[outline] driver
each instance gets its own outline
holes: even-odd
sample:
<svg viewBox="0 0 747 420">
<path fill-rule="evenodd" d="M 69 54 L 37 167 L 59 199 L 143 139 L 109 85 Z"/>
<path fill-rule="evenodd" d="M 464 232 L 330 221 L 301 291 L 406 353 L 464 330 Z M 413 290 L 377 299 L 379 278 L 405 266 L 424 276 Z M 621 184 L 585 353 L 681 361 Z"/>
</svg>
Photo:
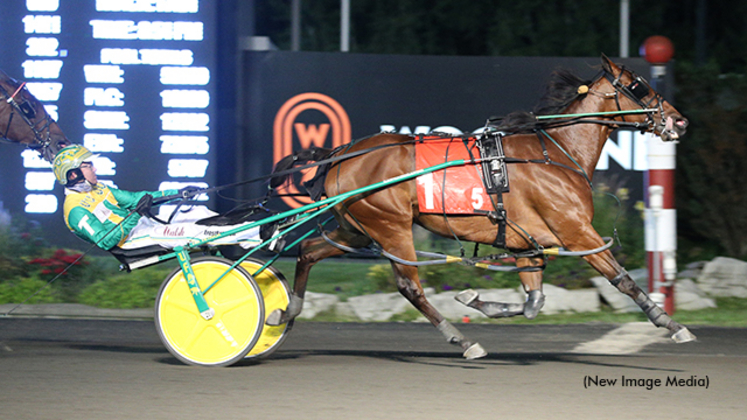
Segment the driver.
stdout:
<svg viewBox="0 0 747 420">
<path fill-rule="evenodd" d="M 196 221 L 218 214 L 202 206 L 195 206 L 187 211 L 180 211 L 169 224 L 162 224 L 149 217 L 153 198 L 179 194 L 185 192 L 194 192 L 194 187 L 177 190 L 130 192 L 110 187 L 98 182 L 92 160 L 97 156 L 81 145 L 71 145 L 59 151 L 52 164 L 54 174 L 59 183 L 65 186 L 64 219 L 68 228 L 79 237 L 107 251 L 115 247 L 131 249 L 155 245 L 171 248 L 201 241 L 243 225 L 221 226 L 210 226 L 196 225 Z M 254 227 L 211 242 L 210 245 L 239 244 L 245 249 L 261 244 L 260 227 Z M 275 232 L 271 229 L 262 229 L 268 238 Z"/>
</svg>

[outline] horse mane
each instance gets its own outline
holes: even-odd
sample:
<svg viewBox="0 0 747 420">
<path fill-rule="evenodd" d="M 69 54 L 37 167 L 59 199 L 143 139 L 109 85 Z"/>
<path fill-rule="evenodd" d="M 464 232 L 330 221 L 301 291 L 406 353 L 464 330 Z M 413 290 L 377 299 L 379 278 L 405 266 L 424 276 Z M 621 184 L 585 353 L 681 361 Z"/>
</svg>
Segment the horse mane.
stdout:
<svg viewBox="0 0 747 420">
<path fill-rule="evenodd" d="M 551 115 L 558 114 L 565 110 L 573 101 L 585 95 L 578 92 L 580 86 L 586 85 L 590 85 L 593 81 L 582 79 L 570 71 L 565 69 L 558 69 L 552 73 L 543 95 L 535 105 L 531 112 L 525 111 L 515 111 L 501 118 L 495 126 L 499 130 L 508 133 L 528 133 L 533 131 L 537 126 L 538 122 L 535 116 L 542 115 Z"/>
<path fill-rule="evenodd" d="M 287 156 L 286 156 L 276 163 L 273 173 L 283 172 L 292 168 L 297 162 L 302 163 L 312 161 L 317 161 L 325 159 L 334 149 L 311 147 Z M 270 178 L 270 188 L 275 189 L 288 180 L 292 175 L 290 172 L 285 174 Z"/>
</svg>

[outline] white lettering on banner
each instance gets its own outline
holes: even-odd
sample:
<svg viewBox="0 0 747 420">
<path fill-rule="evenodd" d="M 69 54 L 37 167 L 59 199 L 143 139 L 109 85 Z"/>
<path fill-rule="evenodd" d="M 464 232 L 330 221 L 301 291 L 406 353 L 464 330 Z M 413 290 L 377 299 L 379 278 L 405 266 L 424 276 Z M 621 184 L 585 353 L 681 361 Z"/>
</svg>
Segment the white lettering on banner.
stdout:
<svg viewBox="0 0 747 420">
<path fill-rule="evenodd" d="M 167 22 L 159 21 L 141 21 L 136 23 L 129 20 L 92 20 L 88 23 L 92 26 L 93 38 L 98 39 L 139 40 L 158 40 L 189 41 L 199 41 L 203 40 L 203 22 L 181 21 L 171 21 Z"/>
<path fill-rule="evenodd" d="M 58 10 L 59 6 L 59 0 L 26 0 L 26 6 L 28 11 L 36 11 L 53 12 Z"/>
<path fill-rule="evenodd" d="M 96 0 L 96 11 L 103 12 L 134 12 L 157 13 L 197 13 L 199 10 L 199 0 Z"/>
<path fill-rule="evenodd" d="M 203 155 L 209 153 L 209 144 L 207 136 L 190 136 L 168 135 L 159 136 L 160 141 L 162 142 L 160 151 L 164 154 L 194 154 Z"/>
<path fill-rule="evenodd" d="M 94 159 L 93 163 L 96 169 L 97 175 L 107 176 L 111 176 L 116 175 L 116 163 L 111 160 L 111 159 L 107 157 L 99 156 L 98 158 Z"/>
<path fill-rule="evenodd" d="M 39 153 L 30 149 L 25 149 L 21 154 L 24 168 L 32 168 L 34 169 L 47 168 L 51 169 L 51 163 L 48 162 L 42 159 Z"/>
<path fill-rule="evenodd" d="M 28 194 L 25 198 L 26 205 L 24 209 L 25 213 L 53 213 L 57 212 L 58 202 L 56 195 L 47 194 Z"/>
<path fill-rule="evenodd" d="M 204 182 L 185 182 L 165 181 L 160 184 L 158 189 L 161 191 L 167 190 L 174 189 L 178 190 L 186 187 L 191 186 L 204 189 L 208 188 L 208 184 Z M 208 201 L 210 197 L 206 194 L 200 194 L 192 198 L 192 200 L 201 201 Z"/>
<path fill-rule="evenodd" d="M 165 85 L 206 85 L 210 79 L 210 72 L 208 68 L 204 67 L 162 67 L 160 70 L 160 82 Z"/>
<path fill-rule="evenodd" d="M 398 132 L 394 125 L 380 125 L 380 132 L 396 132 L 399 134 L 407 135 L 412 134 L 419 134 L 442 133 L 448 134 L 455 135 L 463 134 L 463 131 L 453 126 L 440 126 L 435 128 L 431 130 L 431 126 L 417 126 L 413 132 L 409 126 L 402 126 Z"/>
<path fill-rule="evenodd" d="M 63 87 L 63 83 L 51 82 L 29 82 L 25 85 L 29 90 L 31 94 L 41 101 L 58 101 Z"/>
<path fill-rule="evenodd" d="M 25 189 L 32 191 L 53 191 L 55 184 L 55 178 L 53 172 L 27 172 L 25 178 Z"/>
<path fill-rule="evenodd" d="M 631 164 L 632 146 L 631 142 L 632 136 L 630 131 L 618 131 L 617 144 L 609 139 L 604 145 L 602 154 L 598 162 L 596 169 L 601 170 L 608 170 L 608 157 L 612 157 L 623 169 L 627 170 L 631 169 Z"/>
<path fill-rule="evenodd" d="M 608 170 L 610 157 L 625 170 L 646 171 L 648 168 L 646 157 L 645 134 L 623 130 L 619 130 L 617 133 L 618 142 L 616 143 L 609 138 L 604 146 L 595 170 Z"/>
<path fill-rule="evenodd" d="M 443 133 L 447 134 L 456 135 L 463 134 L 463 132 L 457 128 L 452 126 L 439 126 L 430 131 L 433 133 Z"/>
<path fill-rule="evenodd" d="M 167 131 L 193 131 L 204 132 L 209 131 L 209 115 L 206 113 L 165 113 L 160 116 L 162 123 L 162 130 Z"/>
<path fill-rule="evenodd" d="M 114 134 L 98 134 L 92 133 L 90 134 L 85 134 L 83 140 L 84 146 L 92 152 L 97 152 L 120 153 L 124 151 L 123 144 L 124 140 L 116 135 Z"/>
<path fill-rule="evenodd" d="M 88 129 L 103 129 L 126 130 L 130 128 L 128 123 L 130 119 L 126 112 L 122 111 L 89 111 L 84 112 L 84 127 Z"/>
<path fill-rule="evenodd" d="M 124 105 L 124 94 L 118 88 L 84 88 L 84 104 L 87 106 L 97 106 L 118 107 Z"/>
<path fill-rule="evenodd" d="M 45 110 L 50 117 L 54 120 L 56 121 L 59 119 L 58 116 L 58 106 L 56 105 L 43 105 Z"/>
<path fill-rule="evenodd" d="M 168 175 L 173 178 L 180 178 L 184 177 L 189 178 L 201 178 L 205 177 L 209 161 L 204 159 L 171 159 L 168 163 Z"/>
<path fill-rule="evenodd" d="M 609 170 L 609 162 L 611 158 L 625 170 L 644 171 L 648 170 L 646 138 L 646 134 L 643 133 L 624 130 L 619 130 L 617 133 L 617 142 L 610 139 L 606 142 L 597 165 L 595 169 L 602 171 Z M 381 132 L 393 132 L 406 135 L 413 134 L 445 133 L 452 135 L 458 135 L 465 133 L 454 126 L 440 126 L 431 130 L 430 126 L 416 126 L 415 131 L 411 130 L 410 126 L 402 126 L 398 131 L 395 125 L 383 124 L 379 126 Z M 474 134 L 480 133 L 484 131 L 484 126 L 471 132 Z"/>
<path fill-rule="evenodd" d="M 24 71 L 24 78 L 58 79 L 63 63 L 61 60 L 25 60 L 22 64 Z"/>
<path fill-rule="evenodd" d="M 637 132 L 634 135 L 634 160 L 633 169 L 636 171 L 644 171 L 648 170 L 647 149 L 647 139 L 650 134 L 644 134 Z"/>
<path fill-rule="evenodd" d="M 28 34 L 61 34 L 61 16 L 39 15 L 26 15 L 22 20 L 24 27 L 24 32 Z"/>
<path fill-rule="evenodd" d="M 176 190 L 191 186 L 201 188 L 208 188 L 208 184 L 204 182 L 185 182 L 169 181 L 165 181 L 161 183 L 160 182 L 158 190 L 161 191 L 173 189 L 177 189 Z"/>
<path fill-rule="evenodd" d="M 210 101 L 209 93 L 205 90 L 165 90 L 160 93 L 162 100 L 162 106 L 165 108 L 205 108 L 209 105 Z"/>
<path fill-rule="evenodd" d="M 48 57 L 58 57 L 58 52 L 59 42 L 56 38 L 50 37 L 29 37 L 26 42 L 27 47 L 26 52 L 27 56 Z"/>
<path fill-rule="evenodd" d="M 16 44 L 3 59 L 19 73 L 11 76 L 25 81 L 29 92 L 38 100 L 36 111 L 44 110 L 52 120 L 78 127 L 77 141 L 99 156 L 95 163 L 100 184 L 116 186 L 112 179 L 125 175 L 117 168 L 120 160 L 135 153 L 147 168 L 136 174 L 140 181 L 157 183 L 166 180 L 187 185 L 209 185 L 215 171 L 207 172 L 213 152 L 211 136 L 215 95 L 211 90 L 211 72 L 216 63 L 214 55 L 216 44 L 214 18 L 218 1 L 189 0 L 4 0 L 0 30 L 0 39 Z M 23 169 L 12 177 L 20 189 L 15 211 L 25 210 L 31 213 L 61 212 L 62 202 L 50 165 L 32 149 L 21 152 Z M 204 193 L 198 198 L 204 206 L 213 198 Z M 161 111 L 147 112 L 154 104 L 157 109 L 161 99 Z M 155 135 L 145 135 L 143 130 L 155 130 Z M 87 223 L 94 224 L 95 217 L 91 216 Z"/>
<path fill-rule="evenodd" d="M 124 82 L 124 69 L 123 71 L 119 65 L 85 65 L 84 70 L 85 78 L 87 83 L 106 83 L 119 84 Z"/>
<path fill-rule="evenodd" d="M 109 187 L 120 189 L 119 188 L 112 180 L 103 180 L 99 179 L 98 182 L 103 184 Z"/>
<path fill-rule="evenodd" d="M 162 49 L 142 49 L 116 48 L 102 48 L 100 54 L 100 62 L 103 64 L 133 64 L 156 65 L 183 65 L 187 66 L 192 64 L 194 60 L 192 51 L 187 49 L 178 50 Z"/>
</svg>

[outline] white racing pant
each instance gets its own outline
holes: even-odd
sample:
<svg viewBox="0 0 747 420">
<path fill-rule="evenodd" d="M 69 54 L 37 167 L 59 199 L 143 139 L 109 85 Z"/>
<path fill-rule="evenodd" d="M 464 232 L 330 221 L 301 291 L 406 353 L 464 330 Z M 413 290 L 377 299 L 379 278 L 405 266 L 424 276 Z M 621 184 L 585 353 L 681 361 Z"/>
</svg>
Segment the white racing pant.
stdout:
<svg viewBox="0 0 747 420">
<path fill-rule="evenodd" d="M 120 248 L 125 249 L 135 249 L 155 245 L 159 245 L 169 249 L 199 242 L 227 231 L 250 224 L 250 222 L 238 225 L 218 226 L 196 225 L 196 221 L 217 215 L 218 214 L 201 206 L 197 206 L 185 211 L 180 211 L 169 224 L 165 225 L 146 217 L 141 218 L 138 223 L 130 232 L 125 242 Z M 207 243 L 211 245 L 238 244 L 245 248 L 257 246 L 262 242 L 259 236 L 259 227 L 249 228 L 228 236 Z"/>
</svg>

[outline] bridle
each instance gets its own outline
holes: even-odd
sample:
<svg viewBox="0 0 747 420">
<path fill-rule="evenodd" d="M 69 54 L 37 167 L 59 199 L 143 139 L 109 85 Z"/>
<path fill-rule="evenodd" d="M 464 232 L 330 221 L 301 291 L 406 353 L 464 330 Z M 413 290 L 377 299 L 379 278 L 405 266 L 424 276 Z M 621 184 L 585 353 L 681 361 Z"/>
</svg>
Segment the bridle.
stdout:
<svg viewBox="0 0 747 420">
<path fill-rule="evenodd" d="M 636 104 L 642 109 L 647 110 L 654 110 L 645 113 L 646 117 L 646 123 L 653 133 L 658 128 L 664 129 L 666 118 L 663 106 L 664 99 L 659 93 L 655 91 L 645 79 L 624 66 L 621 66 L 619 75 L 615 76 L 606 69 L 602 69 L 602 76 L 608 80 L 615 89 L 613 97 L 619 112 L 623 109 L 620 104 L 620 93 Z M 633 80 L 627 86 L 620 80 L 625 72 L 629 73 Z M 657 127 L 654 116 L 657 112 L 661 117 L 659 127 Z M 647 101 L 644 100 L 652 91 L 655 94 Z M 625 117 L 621 116 L 622 121 L 626 122 Z"/>
<path fill-rule="evenodd" d="M 5 80 L 12 85 L 14 81 L 18 86 L 11 95 L 0 82 L 0 91 L 1 99 L 11 106 L 11 110 L 6 127 L 2 135 L 2 139 L 16 144 L 18 141 L 7 137 L 12 126 L 13 117 L 18 114 L 33 132 L 36 144 L 27 146 L 33 149 L 45 149 L 51 144 L 51 134 L 50 125 L 55 122 L 48 113 L 44 112 L 44 117 L 38 121 L 34 122 L 37 116 L 37 113 L 32 103 L 21 95 L 17 99 L 18 94 L 24 90 L 25 82 L 19 84 L 13 79 L 9 78 Z"/>
</svg>

